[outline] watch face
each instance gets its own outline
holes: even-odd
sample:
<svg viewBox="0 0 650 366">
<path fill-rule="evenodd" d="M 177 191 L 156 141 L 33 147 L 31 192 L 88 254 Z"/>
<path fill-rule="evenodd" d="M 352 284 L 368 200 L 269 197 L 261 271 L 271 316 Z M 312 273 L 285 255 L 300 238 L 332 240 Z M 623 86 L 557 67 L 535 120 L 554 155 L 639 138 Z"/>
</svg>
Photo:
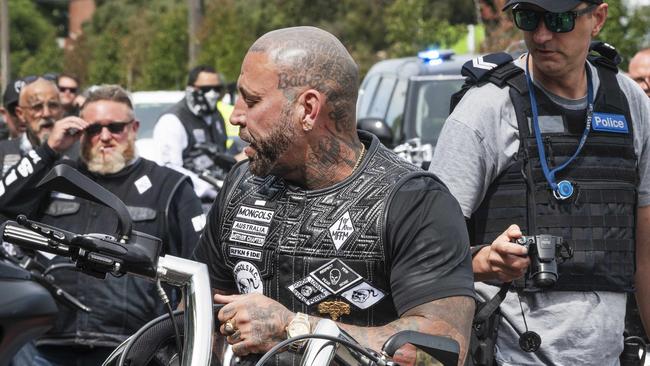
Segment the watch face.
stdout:
<svg viewBox="0 0 650 366">
<path fill-rule="evenodd" d="M 295 322 L 288 327 L 288 335 L 291 337 L 307 334 L 309 333 L 309 325 Z"/>
</svg>

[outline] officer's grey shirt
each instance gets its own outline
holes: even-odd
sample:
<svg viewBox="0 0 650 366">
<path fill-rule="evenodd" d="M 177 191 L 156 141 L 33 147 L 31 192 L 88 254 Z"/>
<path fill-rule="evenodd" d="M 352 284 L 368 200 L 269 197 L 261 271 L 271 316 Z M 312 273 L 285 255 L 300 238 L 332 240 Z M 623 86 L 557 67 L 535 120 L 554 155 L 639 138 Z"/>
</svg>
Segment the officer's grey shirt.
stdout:
<svg viewBox="0 0 650 366">
<path fill-rule="evenodd" d="M 523 352 L 518 345 L 519 334 L 525 331 L 519 300 L 516 292 L 510 292 L 501 306 L 504 317 L 500 326 L 497 344 L 497 361 L 503 365 L 618 365 L 618 357 L 622 351 L 625 309 L 625 293 L 596 292 L 548 292 L 522 296 L 521 303 L 529 329 L 542 335 L 541 349 L 536 354 Z M 490 184 L 513 163 L 519 147 L 519 136 L 514 108 L 510 100 L 508 87 L 501 89 L 489 83 L 483 87 L 470 89 L 447 120 L 439 137 L 430 170 L 442 179 L 459 202 L 464 215 L 468 218 L 478 208 Z M 648 154 L 650 100 L 632 80 L 619 73 L 617 79 L 628 100 L 634 125 L 634 147 L 638 159 L 640 180 L 638 203 L 639 207 L 650 205 L 650 161 Z M 571 109 L 585 109 L 586 97 L 576 101 L 549 95 L 554 102 Z M 483 297 L 491 297 L 498 291 L 497 287 L 476 283 L 477 292 Z M 542 132 L 552 131 L 557 127 L 552 120 L 539 119 Z M 590 64 L 593 77 L 594 90 L 598 89 L 600 83 L 595 68 Z M 526 65 L 521 57 L 515 63 L 521 67 Z"/>
</svg>

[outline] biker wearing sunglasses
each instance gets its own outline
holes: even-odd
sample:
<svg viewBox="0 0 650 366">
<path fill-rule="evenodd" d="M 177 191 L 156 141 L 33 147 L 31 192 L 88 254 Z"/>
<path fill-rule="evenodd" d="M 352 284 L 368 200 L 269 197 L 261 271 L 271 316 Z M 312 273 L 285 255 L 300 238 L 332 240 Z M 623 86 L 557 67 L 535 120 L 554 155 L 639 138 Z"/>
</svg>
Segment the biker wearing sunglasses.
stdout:
<svg viewBox="0 0 650 366">
<path fill-rule="evenodd" d="M 466 218 L 474 251 L 473 266 L 476 289 L 483 299 L 492 299 L 500 292 L 500 287 L 480 281 L 515 282 L 499 304 L 501 320 L 496 322 L 497 335 L 486 343 L 485 352 L 494 355 L 494 363 L 501 365 L 617 365 L 623 348 L 626 295 L 635 289 L 641 315 L 647 325 L 650 321 L 650 197 L 650 163 L 645 142 L 650 136 L 650 102 L 633 80 L 618 71 L 616 51 L 600 41 L 592 45 L 601 56 L 590 55 L 592 39 L 598 36 L 607 19 L 608 4 L 600 0 L 508 0 L 503 11 L 511 10 L 514 24 L 522 30 L 528 52 L 515 60 L 503 53 L 483 56 L 465 65 L 462 70 L 472 81 L 446 121 L 437 143 L 431 169 L 448 187 L 460 204 Z M 520 237 L 540 234 L 557 236 L 570 244 L 576 255 L 558 265 L 557 281 L 552 288 L 536 288 L 529 278 L 533 253 L 513 242 Z M 611 214 L 627 222 L 615 224 L 605 218 Z"/>
</svg>

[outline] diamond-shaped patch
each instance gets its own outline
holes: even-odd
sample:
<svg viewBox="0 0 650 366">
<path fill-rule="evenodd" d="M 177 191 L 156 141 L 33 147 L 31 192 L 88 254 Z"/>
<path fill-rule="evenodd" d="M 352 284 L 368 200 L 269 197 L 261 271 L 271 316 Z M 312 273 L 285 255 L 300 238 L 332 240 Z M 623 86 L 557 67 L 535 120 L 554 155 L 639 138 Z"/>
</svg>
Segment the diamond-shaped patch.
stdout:
<svg viewBox="0 0 650 366">
<path fill-rule="evenodd" d="M 296 282 L 287 288 L 300 300 L 307 305 L 311 305 L 321 301 L 331 294 L 331 293 L 317 282 L 311 277 L 306 277 Z"/>
<path fill-rule="evenodd" d="M 355 230 L 350 215 L 347 210 L 344 215 L 339 218 L 329 229 L 330 235 L 333 242 L 338 251 Z"/>
<path fill-rule="evenodd" d="M 361 309 L 365 309 L 372 306 L 386 296 L 385 295 L 384 292 L 364 281 L 356 286 L 348 290 L 340 295 L 345 298 L 349 301 L 354 305 Z"/>
<path fill-rule="evenodd" d="M 336 294 L 358 281 L 362 277 L 355 272 L 348 266 L 339 259 L 334 259 L 310 273 L 310 275 L 332 293 Z"/>
</svg>

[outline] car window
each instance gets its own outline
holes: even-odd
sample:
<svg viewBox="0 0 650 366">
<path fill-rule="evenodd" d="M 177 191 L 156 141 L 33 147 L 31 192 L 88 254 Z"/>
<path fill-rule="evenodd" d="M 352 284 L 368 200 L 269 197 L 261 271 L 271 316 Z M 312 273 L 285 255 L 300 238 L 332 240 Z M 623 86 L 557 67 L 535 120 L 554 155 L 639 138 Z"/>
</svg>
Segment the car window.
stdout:
<svg viewBox="0 0 650 366">
<path fill-rule="evenodd" d="M 400 79 L 397 83 L 392 96 L 389 106 L 385 121 L 389 127 L 391 127 L 393 130 L 400 125 L 399 120 L 402 116 L 404 109 L 406 94 L 408 83 L 408 79 Z"/>
<path fill-rule="evenodd" d="M 420 137 L 422 142 L 435 144 L 444 123 L 449 114 L 449 107 L 451 95 L 460 89 L 463 83 L 463 79 L 459 78 L 453 78 L 449 79 L 440 79 L 420 80 L 412 84 L 414 87 L 415 103 L 411 103 L 409 117 L 414 119 L 414 123 L 407 123 L 406 125 L 411 130 L 406 132 L 407 138 Z"/>
<path fill-rule="evenodd" d="M 151 138 L 153 135 L 153 131 L 155 124 L 160 116 L 168 109 L 176 103 L 141 103 L 134 106 L 135 117 L 140 121 L 140 127 L 138 131 L 138 138 Z"/>
<path fill-rule="evenodd" d="M 358 118 L 363 118 L 368 116 L 368 110 L 373 97 L 376 92 L 378 83 L 380 79 L 380 75 L 375 75 L 373 76 L 368 76 L 365 80 L 364 85 L 361 87 L 359 95 Z"/>
<path fill-rule="evenodd" d="M 376 117 L 384 119 L 388 108 L 390 99 L 396 82 L 396 78 L 388 76 L 384 76 L 381 80 L 378 85 L 377 90 L 367 113 L 367 117 Z"/>
</svg>

